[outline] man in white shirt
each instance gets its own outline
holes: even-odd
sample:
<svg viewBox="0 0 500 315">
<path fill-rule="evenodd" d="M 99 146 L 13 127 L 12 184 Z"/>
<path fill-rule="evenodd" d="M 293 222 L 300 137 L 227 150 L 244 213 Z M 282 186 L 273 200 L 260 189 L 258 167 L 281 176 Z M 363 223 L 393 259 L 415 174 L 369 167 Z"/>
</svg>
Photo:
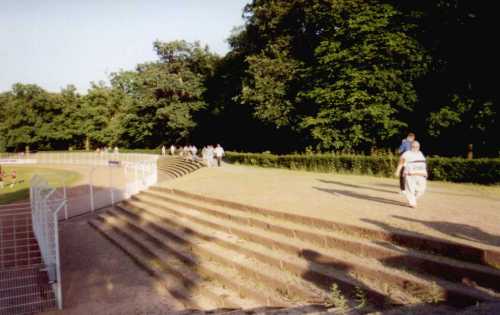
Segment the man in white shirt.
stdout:
<svg viewBox="0 0 500 315">
<path fill-rule="evenodd" d="M 172 144 L 170 147 L 170 154 L 173 156 L 174 155 L 176 150 L 176 146 Z"/>
<path fill-rule="evenodd" d="M 194 145 L 193 145 L 190 147 L 191 155 L 192 160 L 196 160 L 197 158 L 197 152 L 198 150 L 196 146 Z"/>
<path fill-rule="evenodd" d="M 222 158 L 224 155 L 224 151 L 220 144 L 217 144 L 216 148 L 214 149 L 214 153 L 217 160 L 217 164 L 219 168 L 221 165 Z"/>
<path fill-rule="evenodd" d="M 212 167 L 214 163 L 213 164 L 214 154 L 214 149 L 212 145 L 209 145 L 207 148 L 207 165 L 208 167 Z"/>
<path fill-rule="evenodd" d="M 411 144 L 411 150 L 405 152 L 401 156 L 395 175 L 398 176 L 404 166 L 405 188 L 404 193 L 408 201 L 410 207 L 416 208 L 417 204 L 417 198 L 423 195 L 426 189 L 427 170 L 426 165 L 426 160 L 423 154 L 420 150 L 420 145 L 418 141 L 413 141 Z"/>
</svg>

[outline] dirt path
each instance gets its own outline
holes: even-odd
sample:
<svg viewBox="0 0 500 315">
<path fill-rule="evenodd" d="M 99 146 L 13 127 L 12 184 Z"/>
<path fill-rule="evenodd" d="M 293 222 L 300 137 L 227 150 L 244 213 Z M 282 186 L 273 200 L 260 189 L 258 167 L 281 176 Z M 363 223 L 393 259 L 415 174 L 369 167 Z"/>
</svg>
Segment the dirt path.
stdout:
<svg viewBox="0 0 500 315">
<path fill-rule="evenodd" d="M 62 315 L 115 314 L 166 314 L 176 310 L 181 310 L 182 306 L 148 274 L 132 262 L 129 257 L 88 225 L 89 216 L 84 216 L 61 223 L 61 239 L 62 275 L 64 310 L 45 313 L 44 314 Z"/>
<path fill-rule="evenodd" d="M 423 234 L 484 247 L 500 248 L 500 186 L 485 186 L 436 182 L 428 182 L 428 192 L 419 200 L 419 206 L 416 210 L 406 206 L 405 199 L 399 192 L 397 179 L 362 176 L 316 173 L 229 165 L 221 168 L 205 168 L 185 177 L 162 183 L 162 185 L 261 207 L 327 219 L 340 222 L 391 231 L 404 231 Z"/>
</svg>

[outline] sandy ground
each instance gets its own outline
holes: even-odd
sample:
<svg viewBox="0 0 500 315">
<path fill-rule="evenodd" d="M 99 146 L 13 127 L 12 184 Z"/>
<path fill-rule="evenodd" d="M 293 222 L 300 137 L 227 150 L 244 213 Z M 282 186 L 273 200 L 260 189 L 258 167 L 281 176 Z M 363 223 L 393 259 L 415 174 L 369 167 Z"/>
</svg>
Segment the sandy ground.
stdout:
<svg viewBox="0 0 500 315">
<path fill-rule="evenodd" d="M 44 314 L 84 315 L 93 314 L 166 314 L 182 308 L 170 294 L 157 284 L 155 279 L 140 268 L 133 261 L 114 245 L 87 224 L 89 216 L 82 216 L 61 223 L 61 255 L 64 310 L 45 313 Z"/>
<path fill-rule="evenodd" d="M 275 210 L 328 219 L 335 221 L 391 231 L 404 231 L 423 234 L 484 247 L 500 249 L 500 186 L 486 186 L 437 182 L 428 182 L 428 189 L 425 195 L 421 198 L 417 209 L 406 207 L 406 200 L 399 192 L 398 179 L 308 172 L 226 165 L 220 168 L 205 168 L 187 176 L 170 181 L 162 182 L 163 186 L 172 187 L 210 196 Z"/>
</svg>

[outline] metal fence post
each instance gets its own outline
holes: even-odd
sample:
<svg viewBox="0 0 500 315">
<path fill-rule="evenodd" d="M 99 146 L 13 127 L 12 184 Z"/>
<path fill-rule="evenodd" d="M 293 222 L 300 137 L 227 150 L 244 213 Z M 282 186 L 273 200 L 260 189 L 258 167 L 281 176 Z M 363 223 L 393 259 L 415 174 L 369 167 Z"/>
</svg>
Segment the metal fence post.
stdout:
<svg viewBox="0 0 500 315">
<path fill-rule="evenodd" d="M 89 173 L 89 181 L 90 205 L 91 210 L 93 213 L 95 209 L 94 200 L 94 194 L 92 176 L 93 178 L 93 172 L 95 168 L 93 167 L 92 167 Z"/>
</svg>

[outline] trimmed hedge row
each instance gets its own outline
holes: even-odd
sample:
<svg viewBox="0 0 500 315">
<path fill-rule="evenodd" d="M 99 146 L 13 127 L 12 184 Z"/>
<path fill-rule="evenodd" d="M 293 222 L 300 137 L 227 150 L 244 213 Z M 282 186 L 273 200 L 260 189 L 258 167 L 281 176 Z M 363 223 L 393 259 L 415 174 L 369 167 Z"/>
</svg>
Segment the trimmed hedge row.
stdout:
<svg viewBox="0 0 500 315">
<path fill-rule="evenodd" d="M 331 154 L 326 154 L 304 155 L 297 154 L 293 155 L 275 155 L 267 153 L 248 153 L 226 152 L 225 160 L 231 163 L 268 167 L 292 169 L 322 172 L 330 172 L 371 175 L 388 177 L 392 176 L 398 163 L 399 157 L 387 155 L 383 156 L 343 155 Z M 465 182 L 485 184 L 491 184 L 500 183 L 500 158 L 492 159 L 480 159 L 468 160 L 461 158 L 454 158 L 432 157 L 428 159 L 429 180 L 436 180 L 454 182 Z"/>
</svg>

